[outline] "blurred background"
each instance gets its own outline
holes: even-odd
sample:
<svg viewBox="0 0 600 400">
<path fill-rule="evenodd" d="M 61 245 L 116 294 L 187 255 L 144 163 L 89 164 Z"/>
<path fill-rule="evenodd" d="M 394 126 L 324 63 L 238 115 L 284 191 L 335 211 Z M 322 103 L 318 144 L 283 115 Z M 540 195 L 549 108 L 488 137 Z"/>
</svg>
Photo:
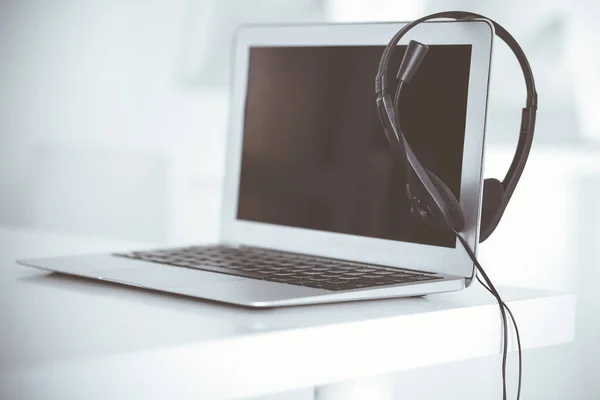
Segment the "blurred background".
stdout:
<svg viewBox="0 0 600 400">
<path fill-rule="evenodd" d="M 231 40 L 237 25 L 250 22 L 294 22 L 410 20 L 430 12 L 459 9 L 481 13 L 498 21 L 516 37 L 529 57 L 536 79 L 539 96 L 538 120 L 533 150 L 521 182 L 496 233 L 480 247 L 480 258 L 494 280 L 506 284 L 578 292 L 577 340 L 573 344 L 526 352 L 524 399 L 600 399 L 600 384 L 596 379 L 600 356 L 595 340 L 600 336 L 600 267 L 600 73 L 600 27 L 593 18 L 600 10 L 600 2 L 581 0 L 482 1 L 472 0 L 100 0 L 0 0 L 0 226 L 165 244 L 217 240 L 228 109 L 228 94 Z M 525 91 L 518 64 L 504 44 L 496 40 L 492 68 L 485 165 L 486 176 L 502 177 L 512 158 Z M 498 358 L 478 360 L 398 374 L 398 398 L 423 399 L 497 398 L 500 388 Z M 280 397 L 310 398 L 307 391 Z M 444 385 L 421 385 L 433 381 Z"/>
</svg>

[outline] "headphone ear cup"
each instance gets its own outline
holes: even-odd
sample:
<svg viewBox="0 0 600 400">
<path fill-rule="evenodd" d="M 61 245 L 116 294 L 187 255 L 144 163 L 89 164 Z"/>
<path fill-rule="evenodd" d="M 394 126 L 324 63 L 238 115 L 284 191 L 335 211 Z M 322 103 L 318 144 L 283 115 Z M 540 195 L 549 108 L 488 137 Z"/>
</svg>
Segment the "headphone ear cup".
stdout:
<svg viewBox="0 0 600 400">
<path fill-rule="evenodd" d="M 452 228 L 458 231 L 463 231 L 465 224 L 465 219 L 462 210 L 458 201 L 452 192 L 443 181 L 432 172 L 426 169 L 427 174 L 447 205 L 450 211 L 450 215 L 452 220 L 452 226 L 447 228 Z"/>
<path fill-rule="evenodd" d="M 498 179 L 492 178 L 484 179 L 482 204 L 481 223 L 481 227 L 480 242 L 483 242 L 492 233 L 488 231 L 492 224 L 501 206 L 504 195 L 504 189 L 502 184 Z"/>
</svg>

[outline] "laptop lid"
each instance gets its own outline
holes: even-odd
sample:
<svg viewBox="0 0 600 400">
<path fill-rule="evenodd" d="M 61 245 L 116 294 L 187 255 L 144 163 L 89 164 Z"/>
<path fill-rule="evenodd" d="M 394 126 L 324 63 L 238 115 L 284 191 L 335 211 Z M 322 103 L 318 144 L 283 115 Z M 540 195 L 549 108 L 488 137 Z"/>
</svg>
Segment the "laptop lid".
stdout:
<svg viewBox="0 0 600 400">
<path fill-rule="evenodd" d="M 406 178 L 394 159 L 380 125 L 375 104 L 374 78 L 382 50 L 393 35 L 404 23 L 247 26 L 239 30 L 236 41 L 221 232 L 223 242 L 248 245 L 357 261 L 471 277 L 473 264 L 452 233 L 435 232 L 412 217 L 404 189 Z M 391 63 L 399 66 L 404 46 L 413 38 L 430 45 L 430 50 L 410 88 L 403 108 L 406 137 L 423 165 L 442 178 L 460 201 L 466 220 L 465 237 L 473 249 L 477 246 L 482 178 L 482 162 L 487 98 L 493 29 L 487 21 L 433 22 L 419 25 L 404 38 Z"/>
</svg>

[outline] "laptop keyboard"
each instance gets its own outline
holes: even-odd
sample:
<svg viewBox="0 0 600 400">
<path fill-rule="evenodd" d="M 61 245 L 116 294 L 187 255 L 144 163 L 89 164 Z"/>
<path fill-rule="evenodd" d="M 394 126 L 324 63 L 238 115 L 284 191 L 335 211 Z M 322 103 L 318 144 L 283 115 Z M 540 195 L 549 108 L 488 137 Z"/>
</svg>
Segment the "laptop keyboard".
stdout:
<svg viewBox="0 0 600 400">
<path fill-rule="evenodd" d="M 118 256 L 175 266 L 209 271 L 262 280 L 334 291 L 349 290 L 436 280 L 443 278 L 437 275 L 425 272 L 372 265 L 278 251 L 251 247 L 203 246 L 188 247 L 114 254 Z"/>
</svg>

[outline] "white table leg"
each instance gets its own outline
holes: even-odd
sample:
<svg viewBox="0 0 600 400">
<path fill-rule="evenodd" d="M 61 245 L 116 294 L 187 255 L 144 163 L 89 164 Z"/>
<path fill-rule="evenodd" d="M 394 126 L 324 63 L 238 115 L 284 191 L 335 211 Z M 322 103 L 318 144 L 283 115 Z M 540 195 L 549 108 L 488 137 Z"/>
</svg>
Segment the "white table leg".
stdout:
<svg viewBox="0 0 600 400">
<path fill-rule="evenodd" d="M 382 376 L 372 377 L 323 385 L 315 388 L 314 397 L 315 400 L 360 400 L 364 399 L 375 400 L 394 400 L 394 382 L 391 375 L 384 375 Z"/>
</svg>

